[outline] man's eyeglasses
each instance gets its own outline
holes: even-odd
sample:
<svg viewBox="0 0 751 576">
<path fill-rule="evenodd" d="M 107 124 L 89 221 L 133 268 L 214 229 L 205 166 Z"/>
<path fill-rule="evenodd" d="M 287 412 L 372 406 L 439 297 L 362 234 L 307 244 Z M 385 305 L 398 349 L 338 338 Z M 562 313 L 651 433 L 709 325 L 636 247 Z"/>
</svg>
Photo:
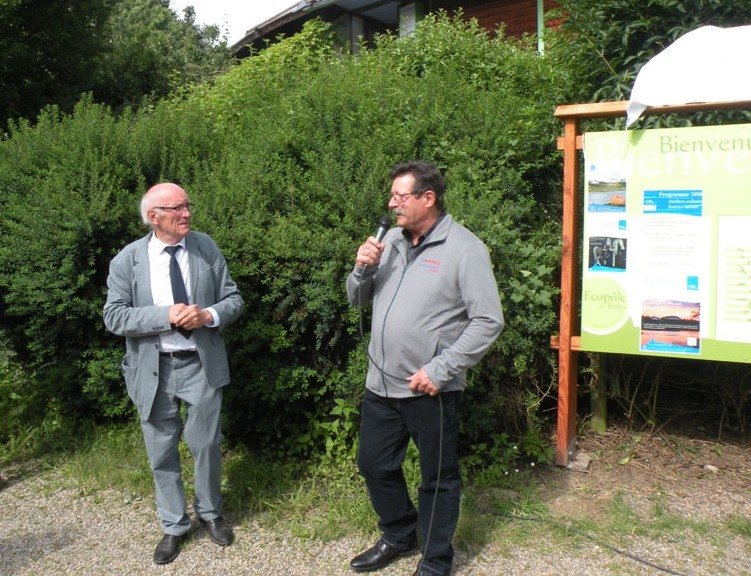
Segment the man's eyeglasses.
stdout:
<svg viewBox="0 0 751 576">
<path fill-rule="evenodd" d="M 154 206 L 153 209 L 157 209 L 174 213 L 190 212 L 193 208 L 190 203 L 184 203 L 179 205 L 171 206 Z"/>
<path fill-rule="evenodd" d="M 422 192 L 417 192 L 413 191 L 413 192 L 401 194 L 395 193 L 391 193 L 390 199 L 400 205 L 405 203 L 409 197 L 414 195 L 419 196 Z"/>
</svg>

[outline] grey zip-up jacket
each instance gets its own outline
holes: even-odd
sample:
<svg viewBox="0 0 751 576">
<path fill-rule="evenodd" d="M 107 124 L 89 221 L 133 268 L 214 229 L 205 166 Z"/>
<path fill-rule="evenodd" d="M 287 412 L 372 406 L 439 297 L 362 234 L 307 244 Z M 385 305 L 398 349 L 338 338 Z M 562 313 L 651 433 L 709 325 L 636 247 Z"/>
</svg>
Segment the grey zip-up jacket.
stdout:
<svg viewBox="0 0 751 576">
<path fill-rule="evenodd" d="M 435 385 L 441 392 L 463 390 L 466 386 L 466 370 L 479 362 L 503 329 L 504 321 L 499 295 L 487 248 L 475 235 L 446 215 L 411 256 L 407 241 L 398 227 L 390 230 L 383 241 L 386 246 L 378 266 L 354 268 L 347 279 L 347 293 L 350 304 L 361 306 L 373 300 L 371 337 L 369 351 L 370 360 L 366 383 L 367 388 L 381 396 L 403 398 L 419 395 L 408 388 L 408 379 L 422 367 Z"/>
</svg>

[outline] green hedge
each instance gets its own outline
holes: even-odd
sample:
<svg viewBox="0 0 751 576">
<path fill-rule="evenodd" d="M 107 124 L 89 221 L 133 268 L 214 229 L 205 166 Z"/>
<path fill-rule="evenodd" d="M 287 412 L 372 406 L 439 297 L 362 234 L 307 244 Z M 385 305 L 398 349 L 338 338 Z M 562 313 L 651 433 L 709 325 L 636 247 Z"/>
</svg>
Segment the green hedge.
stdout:
<svg viewBox="0 0 751 576">
<path fill-rule="evenodd" d="M 195 205 L 194 227 L 214 235 L 248 304 L 244 316 L 227 332 L 234 379 L 225 396 L 228 437 L 280 453 L 350 455 L 365 370 L 358 312 L 347 305 L 343 282 L 352 265 L 356 248 L 373 229 L 386 208 L 389 168 L 396 162 L 418 158 L 436 162 L 448 176 L 447 210 L 483 238 L 490 248 L 509 326 L 472 378 L 462 436 L 467 446 L 509 433 L 520 438 L 538 425 L 534 398 L 554 380 L 549 338 L 555 328 L 561 160 L 554 143 L 561 129 L 552 114 L 570 83 L 566 66 L 537 54 L 531 42 L 488 37 L 476 24 L 439 14 L 426 19 L 411 38 L 380 37 L 376 47 L 352 57 L 337 48 L 330 27 L 314 20 L 301 32 L 248 59 L 216 81 L 174 101 L 156 103 L 118 117 L 85 99 L 69 117 L 48 109 L 35 124 L 18 125 L 0 145 L 0 327 L 29 379 L 22 388 L 6 377 L 0 384 L 0 409 L 14 407 L 33 396 L 23 415 L 29 422 L 55 414 L 98 420 L 129 418 L 131 411 L 118 370 L 124 342 L 104 331 L 101 318 L 108 261 L 126 243 L 142 234 L 136 206 L 142 192 L 156 180 L 175 180 L 187 188 Z M 18 422 L 7 422 L 1 440 L 5 440 Z"/>
</svg>

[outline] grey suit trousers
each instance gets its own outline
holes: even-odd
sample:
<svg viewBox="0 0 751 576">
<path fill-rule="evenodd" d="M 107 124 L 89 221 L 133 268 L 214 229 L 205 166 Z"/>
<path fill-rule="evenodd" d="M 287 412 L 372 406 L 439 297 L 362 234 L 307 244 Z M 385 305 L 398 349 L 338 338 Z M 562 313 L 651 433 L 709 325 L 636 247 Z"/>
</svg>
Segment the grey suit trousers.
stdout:
<svg viewBox="0 0 751 576">
<path fill-rule="evenodd" d="M 160 357 L 159 382 L 155 399 L 149 418 L 140 422 L 155 483 L 157 507 L 165 534 L 183 535 L 191 528 L 191 521 L 188 515 L 178 447 L 182 435 L 194 459 L 194 510 L 199 517 L 205 520 L 212 520 L 221 514 L 222 507 L 221 486 L 221 416 L 222 388 L 209 387 L 198 355 L 185 359 L 175 359 L 168 357 Z M 184 403 L 187 407 L 187 418 L 183 424 L 180 407 Z"/>
</svg>

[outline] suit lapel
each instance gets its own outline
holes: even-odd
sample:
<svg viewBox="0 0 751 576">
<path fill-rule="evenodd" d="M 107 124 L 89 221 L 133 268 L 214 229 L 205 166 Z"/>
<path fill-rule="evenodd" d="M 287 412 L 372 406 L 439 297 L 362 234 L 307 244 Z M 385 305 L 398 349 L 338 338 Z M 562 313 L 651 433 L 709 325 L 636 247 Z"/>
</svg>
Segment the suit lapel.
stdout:
<svg viewBox="0 0 751 576">
<path fill-rule="evenodd" d="M 185 245 L 188 252 L 189 260 L 189 281 L 193 304 L 197 304 L 196 298 L 199 291 L 197 291 L 199 278 L 200 264 L 200 253 L 195 236 L 190 232 L 185 239 Z"/>
<path fill-rule="evenodd" d="M 133 266 L 135 286 L 134 291 L 138 303 L 144 303 L 138 305 L 149 306 L 153 305 L 153 298 L 151 288 L 150 267 L 148 255 L 148 244 L 152 234 L 153 233 L 149 233 L 139 241 L 137 248 L 134 252 L 134 261 Z"/>
</svg>

